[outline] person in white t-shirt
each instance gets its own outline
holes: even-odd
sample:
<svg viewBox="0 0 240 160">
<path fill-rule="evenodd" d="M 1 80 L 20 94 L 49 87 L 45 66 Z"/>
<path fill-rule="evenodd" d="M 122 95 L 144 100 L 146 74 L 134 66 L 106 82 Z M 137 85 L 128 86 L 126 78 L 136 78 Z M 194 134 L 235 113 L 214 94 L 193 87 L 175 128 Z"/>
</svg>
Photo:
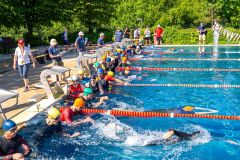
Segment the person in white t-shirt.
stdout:
<svg viewBox="0 0 240 160">
<path fill-rule="evenodd" d="M 24 92 L 27 92 L 29 89 L 28 73 L 30 66 L 30 58 L 31 58 L 33 65 L 34 69 L 35 68 L 36 62 L 35 58 L 32 55 L 30 48 L 24 46 L 25 43 L 23 39 L 19 39 L 18 42 L 18 46 L 15 50 L 13 66 L 13 69 L 16 70 L 18 64 L 18 68 L 21 78 L 23 78 L 24 83 L 25 87 Z"/>
<path fill-rule="evenodd" d="M 147 26 L 144 33 L 145 38 L 144 36 L 145 41 L 145 45 L 150 45 L 151 43 L 150 42 L 150 38 L 151 32 L 148 26 Z"/>
</svg>

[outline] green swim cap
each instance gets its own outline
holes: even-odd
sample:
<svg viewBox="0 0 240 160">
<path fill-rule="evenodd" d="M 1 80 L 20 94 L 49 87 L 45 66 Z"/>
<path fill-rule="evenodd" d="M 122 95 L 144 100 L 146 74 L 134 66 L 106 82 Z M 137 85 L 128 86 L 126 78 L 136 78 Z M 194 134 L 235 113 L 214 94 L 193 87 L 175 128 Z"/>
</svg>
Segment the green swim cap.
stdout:
<svg viewBox="0 0 240 160">
<path fill-rule="evenodd" d="M 93 66 L 96 68 L 97 68 L 101 65 L 100 64 L 99 62 L 95 62 Z"/>
<path fill-rule="evenodd" d="M 93 90 L 90 88 L 85 88 L 84 91 L 84 96 L 88 96 L 88 95 L 93 93 Z"/>
</svg>

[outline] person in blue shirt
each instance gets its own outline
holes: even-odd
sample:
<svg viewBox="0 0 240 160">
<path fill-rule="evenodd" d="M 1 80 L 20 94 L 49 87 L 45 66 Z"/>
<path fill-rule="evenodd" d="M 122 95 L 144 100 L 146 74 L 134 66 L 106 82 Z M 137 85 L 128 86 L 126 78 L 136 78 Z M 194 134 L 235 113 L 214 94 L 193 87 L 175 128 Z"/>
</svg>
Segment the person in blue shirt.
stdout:
<svg viewBox="0 0 240 160">
<path fill-rule="evenodd" d="M 81 55 L 82 57 L 82 55 L 85 50 L 85 43 L 84 34 L 81 30 L 78 34 L 78 38 L 77 36 L 75 43 L 75 46 L 77 49 L 79 53 L 79 55 Z"/>
<path fill-rule="evenodd" d="M 115 42 L 121 42 L 123 35 L 123 33 L 120 29 L 120 27 L 118 27 L 116 32 L 115 33 Z"/>
<path fill-rule="evenodd" d="M 50 46 L 48 50 L 50 58 L 51 58 L 54 66 L 62 66 L 64 65 L 61 57 L 62 56 L 57 48 L 57 43 L 56 39 L 51 39 L 50 44 Z"/>
<path fill-rule="evenodd" d="M 85 41 L 84 34 L 81 30 L 78 34 L 78 37 L 76 38 L 75 45 L 76 48 L 79 53 L 79 55 L 77 59 L 77 67 L 78 71 L 80 68 L 82 71 L 83 67 L 83 63 L 85 63 L 85 65 L 87 65 L 87 61 L 84 59 L 83 55 L 85 51 Z"/>
<path fill-rule="evenodd" d="M 63 33 L 62 34 L 62 38 L 65 50 L 69 49 L 68 48 L 69 41 L 68 40 L 68 33 L 67 28 L 65 28 Z"/>
<path fill-rule="evenodd" d="M 99 48 L 104 46 L 104 37 L 105 37 L 104 33 L 100 33 L 100 36 L 97 41 L 97 45 Z"/>
<path fill-rule="evenodd" d="M 63 33 L 62 34 L 62 38 L 64 45 L 68 45 L 68 35 L 67 28 L 65 28 Z"/>
</svg>

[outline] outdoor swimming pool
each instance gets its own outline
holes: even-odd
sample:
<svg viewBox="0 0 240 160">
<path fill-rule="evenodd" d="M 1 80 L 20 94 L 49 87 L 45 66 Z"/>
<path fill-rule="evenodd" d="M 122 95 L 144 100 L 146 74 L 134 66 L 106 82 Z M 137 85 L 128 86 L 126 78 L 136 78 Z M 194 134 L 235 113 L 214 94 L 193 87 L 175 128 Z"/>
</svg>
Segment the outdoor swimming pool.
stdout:
<svg viewBox="0 0 240 160">
<path fill-rule="evenodd" d="M 108 115 L 103 115 L 98 114 L 91 116 L 96 120 L 96 124 L 84 124 L 76 127 L 70 126 L 64 126 L 64 131 L 68 133 L 81 132 L 81 136 L 74 139 L 68 139 L 64 137 L 55 135 L 44 139 L 39 147 L 40 154 L 39 159 L 111 159 L 117 160 L 120 159 L 183 159 L 187 160 L 210 159 L 239 159 L 240 153 L 240 141 L 239 134 L 240 128 L 239 121 L 208 119 L 178 118 L 147 118 L 125 117 L 115 117 Z M 226 115 L 240 115 L 240 88 L 218 88 L 164 87 L 140 87 L 118 86 L 115 94 L 109 94 L 110 99 L 100 109 L 110 109 L 117 108 L 125 110 L 148 111 L 160 109 L 173 108 L 178 106 L 189 105 L 217 110 L 217 114 Z M 167 61 L 153 60 L 144 60 L 144 58 L 210 58 L 220 58 L 224 59 L 229 58 L 240 59 L 240 47 L 218 47 L 219 54 L 215 53 L 197 54 L 197 47 L 176 47 L 176 53 L 166 54 L 157 54 L 160 48 L 152 48 L 150 47 L 146 50 L 151 50 L 155 54 L 147 54 L 138 61 L 133 61 L 131 66 L 141 67 L 170 68 L 239 68 L 239 61 L 206 61 L 202 60 L 190 61 L 166 60 Z M 138 84 L 219 84 L 217 85 L 228 84 L 235 85 L 240 84 L 240 72 L 200 71 L 132 71 L 132 73 L 143 80 L 134 80 L 129 83 Z M 149 141 L 161 139 L 162 134 L 171 128 L 182 131 L 191 132 L 199 130 L 201 133 L 197 138 L 191 141 L 185 141 L 178 143 L 169 145 L 145 146 Z M 206 52 L 212 52 L 212 47 L 207 47 Z M 28 135 L 26 134 L 26 140 Z"/>
</svg>

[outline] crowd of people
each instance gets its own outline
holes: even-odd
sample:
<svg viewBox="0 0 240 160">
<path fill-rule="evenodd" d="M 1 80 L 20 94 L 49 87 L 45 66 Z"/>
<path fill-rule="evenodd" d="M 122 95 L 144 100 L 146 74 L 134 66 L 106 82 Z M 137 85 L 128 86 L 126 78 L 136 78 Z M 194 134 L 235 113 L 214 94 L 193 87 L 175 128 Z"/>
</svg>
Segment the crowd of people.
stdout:
<svg viewBox="0 0 240 160">
<path fill-rule="evenodd" d="M 63 133 L 61 124 L 65 123 L 69 125 L 78 125 L 84 123 L 94 123 L 94 121 L 91 117 L 87 115 L 80 119 L 74 119 L 75 116 L 83 114 L 82 109 L 85 108 L 97 108 L 110 98 L 104 94 L 113 90 L 114 84 L 121 84 L 126 85 L 129 83 L 116 77 L 116 73 L 119 72 L 121 76 L 128 77 L 130 74 L 131 70 L 129 58 L 140 53 L 138 52 L 144 43 L 133 44 L 128 46 L 124 45 L 113 46 L 111 51 L 105 51 L 95 63 L 90 64 L 86 64 L 86 68 L 82 68 L 83 64 L 82 64 L 86 50 L 86 40 L 82 31 L 80 31 L 75 42 L 75 46 L 79 54 L 76 62 L 82 67 L 79 67 L 77 73 L 71 77 L 65 101 L 68 102 L 68 106 L 63 106 L 60 108 L 51 107 L 48 111 L 45 119 L 35 120 L 29 121 L 18 126 L 16 123 L 11 120 L 7 120 L 3 122 L 4 135 L 0 137 L 0 159 L 24 159 L 25 156 L 32 154 L 42 136 L 44 136 L 55 133 L 61 133 L 64 137 L 73 138 L 81 134 L 78 132 L 73 134 Z M 23 80 L 25 87 L 24 91 L 29 91 L 28 72 L 30 65 L 30 58 L 34 68 L 37 62 L 32 55 L 30 49 L 24 45 L 24 40 L 20 39 L 15 52 L 13 69 L 16 69 L 18 64 L 18 69 Z M 51 39 L 48 51 L 54 66 L 64 66 L 62 59 L 62 55 L 58 48 L 56 39 Z M 33 136 L 29 144 L 24 139 L 23 137 L 17 134 L 21 129 L 33 126 L 40 126 L 38 134 Z M 164 141 L 174 135 L 178 136 L 180 140 L 190 140 L 200 132 L 196 132 L 189 134 L 171 129 L 163 137 Z M 193 106 L 184 106 L 176 108 L 163 110 L 159 112 L 196 114 Z M 123 37 L 130 38 L 130 29 L 127 27 L 123 33 L 118 26 L 115 35 L 115 42 L 122 42 Z M 154 32 L 154 40 L 157 45 L 162 45 L 164 30 L 159 24 Z M 207 32 L 205 27 L 202 22 L 201 25 L 197 28 L 199 33 L 199 45 L 205 45 L 205 36 Z M 144 32 L 144 40 L 147 45 L 151 44 L 151 32 L 148 26 Z M 218 43 L 218 35 L 219 26 L 216 20 L 213 26 L 213 28 L 215 39 L 214 43 Z M 97 41 L 97 45 L 98 49 L 105 46 L 104 40 L 105 36 L 102 32 Z M 64 44 L 68 47 L 69 41 L 68 43 L 67 29 L 65 29 L 62 36 Z M 140 30 L 138 27 L 134 32 L 134 39 L 140 39 Z M 156 145 L 160 143 L 156 141 L 147 144 L 150 145 Z M 23 149 L 20 153 L 19 147 Z M 98 103 L 91 103 L 94 101 Z M 207 114 L 206 112 L 202 113 Z"/>
</svg>

